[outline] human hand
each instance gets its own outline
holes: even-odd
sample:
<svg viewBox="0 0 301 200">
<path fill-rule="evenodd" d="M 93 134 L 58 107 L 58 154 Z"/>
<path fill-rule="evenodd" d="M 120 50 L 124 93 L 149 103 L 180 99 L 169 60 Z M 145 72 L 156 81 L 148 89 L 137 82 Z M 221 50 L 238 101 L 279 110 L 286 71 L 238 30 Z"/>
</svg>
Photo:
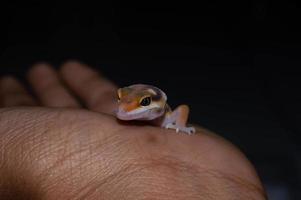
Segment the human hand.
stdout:
<svg viewBox="0 0 301 200">
<path fill-rule="evenodd" d="M 26 91 L 23 85 L 14 78 L 6 77 L 0 81 L 1 102 L 0 121 L 0 199 L 156 199 L 260 199 L 265 199 L 265 194 L 260 181 L 252 165 L 238 149 L 224 139 L 211 132 L 201 128 L 197 128 L 197 134 L 191 136 L 180 134 L 176 134 L 174 130 L 168 130 L 143 124 L 127 123 L 121 123 L 112 115 L 116 100 L 116 86 L 86 66 L 76 62 L 66 62 L 58 73 L 45 64 L 36 65 L 29 71 L 28 80 L 36 95 L 36 99 Z M 83 109 L 79 101 L 84 104 L 87 110 Z"/>
</svg>

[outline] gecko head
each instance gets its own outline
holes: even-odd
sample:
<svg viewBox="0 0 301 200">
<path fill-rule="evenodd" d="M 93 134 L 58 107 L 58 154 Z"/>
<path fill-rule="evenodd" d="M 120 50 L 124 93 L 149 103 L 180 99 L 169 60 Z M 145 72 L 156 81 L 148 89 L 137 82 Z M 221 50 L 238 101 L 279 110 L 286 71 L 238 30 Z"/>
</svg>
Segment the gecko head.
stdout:
<svg viewBox="0 0 301 200">
<path fill-rule="evenodd" d="M 148 85 L 138 84 L 129 86 L 118 89 L 118 108 L 116 114 L 117 118 L 123 120 L 152 120 L 160 116 L 164 113 L 167 98 L 164 92 L 158 88 Z"/>
</svg>

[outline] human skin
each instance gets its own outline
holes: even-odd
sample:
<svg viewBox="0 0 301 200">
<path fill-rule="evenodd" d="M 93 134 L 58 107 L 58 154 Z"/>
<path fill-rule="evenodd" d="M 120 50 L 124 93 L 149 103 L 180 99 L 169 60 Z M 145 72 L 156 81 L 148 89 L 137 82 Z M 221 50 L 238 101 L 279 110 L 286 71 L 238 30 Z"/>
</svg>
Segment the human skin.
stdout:
<svg viewBox="0 0 301 200">
<path fill-rule="evenodd" d="M 185 199 L 222 200 L 249 199 L 260 200 L 266 198 L 263 187 L 252 165 L 242 153 L 234 145 L 217 135 L 196 125 L 197 129 L 197 134 L 191 136 L 183 134 L 178 134 L 174 131 L 148 125 L 144 123 L 126 122 L 118 121 L 113 115 L 113 111 L 116 105 L 116 86 L 90 68 L 80 62 L 70 61 L 63 64 L 59 71 L 56 71 L 47 64 L 38 64 L 32 67 L 28 73 L 28 81 L 34 92 L 35 96 L 30 95 L 19 81 L 12 77 L 3 77 L 0 82 L 0 184 L 0 199 L 104 199 L 108 200 L 115 199 L 161 199 L 166 200 Z"/>
</svg>

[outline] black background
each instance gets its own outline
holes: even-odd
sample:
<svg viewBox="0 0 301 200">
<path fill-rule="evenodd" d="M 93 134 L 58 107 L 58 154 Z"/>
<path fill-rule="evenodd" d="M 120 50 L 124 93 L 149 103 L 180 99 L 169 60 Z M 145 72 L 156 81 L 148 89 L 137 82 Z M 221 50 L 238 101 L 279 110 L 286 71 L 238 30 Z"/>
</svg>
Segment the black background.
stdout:
<svg viewBox="0 0 301 200">
<path fill-rule="evenodd" d="M 300 12 L 299 5 L 292 1 L 279 2 L 263 0 L 243 1 L 230 1 L 214 0 L 195 2 L 184 1 L 180 2 L 155 1 L 121 2 L 108 1 L 91 4 L 87 1 L 75 2 L 13 2 L 1 4 L 1 53 L 0 62 L 1 74 L 13 74 L 21 78 L 31 64 L 40 61 L 47 61 L 57 67 L 65 60 L 76 59 L 93 66 L 120 85 L 126 85 L 136 83 L 146 83 L 158 86 L 167 93 L 172 107 L 185 102 L 191 106 L 191 121 L 214 131 L 228 139 L 240 148 L 254 164 L 264 183 L 271 199 L 301 199 L 300 189 L 301 171 L 299 134 L 301 130 L 300 66 L 301 62 Z"/>
</svg>

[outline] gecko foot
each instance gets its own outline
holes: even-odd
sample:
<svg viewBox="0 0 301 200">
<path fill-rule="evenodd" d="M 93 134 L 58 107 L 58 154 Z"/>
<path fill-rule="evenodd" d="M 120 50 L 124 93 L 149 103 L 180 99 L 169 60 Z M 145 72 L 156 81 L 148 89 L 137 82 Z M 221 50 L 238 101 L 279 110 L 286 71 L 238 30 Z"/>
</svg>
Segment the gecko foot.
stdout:
<svg viewBox="0 0 301 200">
<path fill-rule="evenodd" d="M 193 127 L 177 126 L 177 125 L 173 123 L 169 123 L 164 127 L 167 129 L 175 129 L 177 133 L 181 131 L 182 132 L 184 132 L 188 134 L 189 135 L 194 134 L 195 132 L 195 128 Z"/>
</svg>

